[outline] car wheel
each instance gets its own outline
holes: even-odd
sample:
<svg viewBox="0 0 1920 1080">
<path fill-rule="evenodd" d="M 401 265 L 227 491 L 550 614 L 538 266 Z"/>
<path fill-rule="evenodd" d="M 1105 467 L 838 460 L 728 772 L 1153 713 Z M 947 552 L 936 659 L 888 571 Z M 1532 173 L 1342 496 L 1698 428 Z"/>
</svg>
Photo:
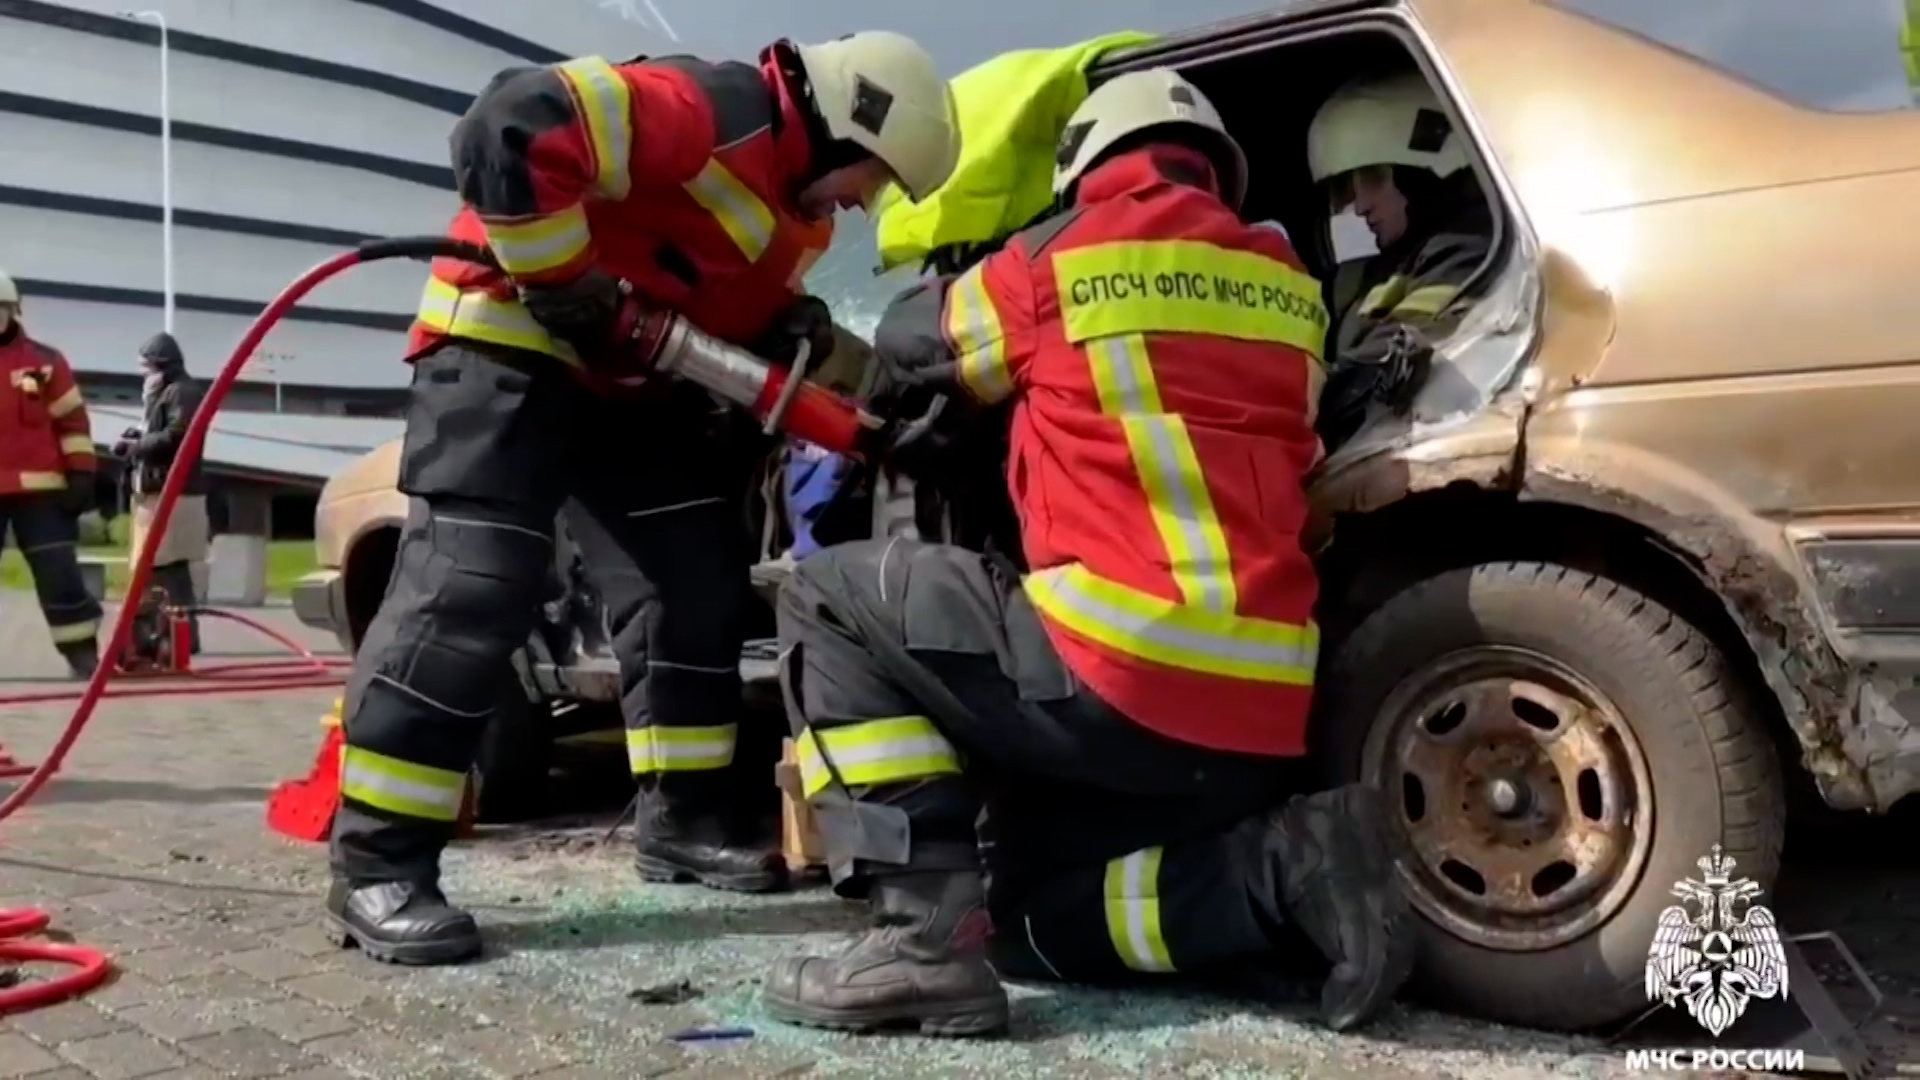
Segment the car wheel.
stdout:
<svg viewBox="0 0 1920 1080">
<path fill-rule="evenodd" d="M 1318 720 L 1321 758 L 1344 780 L 1361 780 L 1385 792 L 1397 812 L 1400 869 L 1424 925 L 1418 988 L 1437 1006 L 1500 1022 L 1579 1031 L 1618 1021 L 1646 1007 L 1643 973 L 1660 912 L 1674 902 L 1670 891 L 1716 843 L 1736 862 L 1735 874 L 1769 887 L 1777 872 L 1784 825 L 1784 784 L 1765 722 L 1723 654 L 1700 630 L 1647 596 L 1605 578 L 1545 563 L 1500 563 L 1455 570 L 1413 585 L 1370 613 L 1339 648 L 1327 676 Z"/>
<path fill-rule="evenodd" d="M 549 777 L 553 753 L 554 727 L 547 709 L 529 699 L 516 673 L 502 687 L 495 710 L 484 735 L 475 764 L 480 780 L 476 814 L 481 823 L 498 824 L 525 821 L 545 815 L 550 804 Z"/>
</svg>

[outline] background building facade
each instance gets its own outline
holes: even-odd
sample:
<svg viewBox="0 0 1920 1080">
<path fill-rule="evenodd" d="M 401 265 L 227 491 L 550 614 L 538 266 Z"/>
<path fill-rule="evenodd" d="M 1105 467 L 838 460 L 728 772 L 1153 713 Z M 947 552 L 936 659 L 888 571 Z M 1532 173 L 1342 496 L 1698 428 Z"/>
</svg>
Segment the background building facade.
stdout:
<svg viewBox="0 0 1920 1080">
<path fill-rule="evenodd" d="M 125 0 L 0 0 L 0 226 L 0 263 L 20 281 L 32 332 L 68 353 L 96 402 L 138 400 L 136 347 L 163 326 L 163 195 L 172 192 L 174 327 L 196 376 L 210 377 L 262 305 L 299 271 L 368 236 L 438 232 L 456 208 L 445 151 L 447 131 L 480 86 L 500 69 L 577 53 L 648 53 L 667 40 L 616 5 L 560 0 L 537 4 L 473 0 L 439 6 L 419 0 Z M 391 263 L 359 269 L 323 287 L 265 342 L 232 401 L 234 408 L 395 416 L 408 371 L 400 361 L 403 337 L 426 273 L 419 264 Z M 171 185 L 163 182 L 161 31 L 148 7 L 165 20 Z"/>
</svg>

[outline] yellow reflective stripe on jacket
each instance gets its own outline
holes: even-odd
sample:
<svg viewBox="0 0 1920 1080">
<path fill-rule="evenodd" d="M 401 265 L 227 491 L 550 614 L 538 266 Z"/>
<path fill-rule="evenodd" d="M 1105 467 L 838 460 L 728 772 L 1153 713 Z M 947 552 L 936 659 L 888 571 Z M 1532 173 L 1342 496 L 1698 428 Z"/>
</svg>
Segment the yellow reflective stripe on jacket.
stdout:
<svg viewBox="0 0 1920 1080">
<path fill-rule="evenodd" d="M 985 285 L 983 271 L 984 263 L 978 263 L 949 283 L 944 302 L 944 330 L 956 353 L 959 380 L 973 396 L 984 403 L 995 403 L 1007 397 L 1014 390 L 1007 355 L 1004 327 L 999 313 Z"/>
<path fill-rule="evenodd" d="M 80 622 L 58 625 L 49 624 L 49 632 L 52 643 L 56 645 L 65 645 L 94 640 L 99 630 L 98 620 L 85 620 Z"/>
<path fill-rule="evenodd" d="M 1105 920 L 1111 940 L 1122 962 L 1131 970 L 1152 973 L 1174 972 L 1175 968 L 1162 933 L 1160 904 L 1157 888 L 1163 849 L 1155 846 L 1109 862 L 1106 869 L 1104 891 Z"/>
<path fill-rule="evenodd" d="M 408 762 L 348 743 L 342 751 L 341 792 L 343 797 L 392 814 L 424 820 L 451 822 L 457 820 L 466 781 L 464 773 Z"/>
<path fill-rule="evenodd" d="M 1171 571 L 1185 602 L 1218 612 L 1232 613 L 1238 600 L 1227 537 L 1215 510 L 1184 417 L 1166 412 L 1161 401 L 1144 335 L 1132 334 L 1090 340 L 1085 347 L 1103 413 L 1120 421 L 1157 530 L 1167 552 Z"/>
<path fill-rule="evenodd" d="M 570 346 L 551 337 L 520 302 L 498 299 L 481 290 L 464 291 L 437 278 L 430 278 L 425 288 L 417 317 L 420 323 L 441 334 L 496 344 L 548 355 L 577 366 L 577 355 Z"/>
<path fill-rule="evenodd" d="M 1146 332 L 1186 332 L 1278 343 L 1321 357 L 1329 319 L 1318 283 L 1312 276 L 1265 256 L 1197 241 L 1116 241 L 1064 251 L 1051 257 L 1067 335 L 1074 344 L 1105 336 Z"/>
<path fill-rule="evenodd" d="M 841 783 L 851 788 L 912 781 L 961 772 L 958 754 L 927 716 L 902 716 L 861 721 L 823 729 L 810 727 L 802 731 L 796 746 L 796 758 L 804 796 L 810 798 L 832 786 L 836 771 Z"/>
<path fill-rule="evenodd" d="M 586 253 L 592 242 L 584 206 L 577 204 L 550 215 L 505 219 L 482 219 L 482 225 L 490 247 L 506 272 L 516 276 L 532 276 L 556 270 L 578 260 Z"/>
<path fill-rule="evenodd" d="M 60 452 L 64 455 L 92 455 L 95 448 L 91 436 L 84 434 L 69 434 L 61 437 L 58 442 Z"/>
<path fill-rule="evenodd" d="M 24 491 L 50 491 L 63 490 L 68 486 L 64 472 L 30 471 L 23 471 L 19 474 L 20 482 L 20 489 Z"/>
<path fill-rule="evenodd" d="M 771 244 L 775 226 L 774 214 L 750 189 L 716 159 L 710 159 L 698 174 L 683 186 L 698 204 L 711 213 L 750 262 L 757 261 Z"/>
<path fill-rule="evenodd" d="M 636 775 L 673 771 L 699 771 L 725 768 L 732 763 L 737 739 L 737 724 L 698 727 L 670 727 L 652 726 L 626 731 L 626 742 L 631 770 Z"/>
<path fill-rule="evenodd" d="M 76 385 L 49 404 L 47 408 L 50 417 L 54 419 L 60 419 L 74 412 L 84 404 L 82 392 Z"/>
<path fill-rule="evenodd" d="M 1128 655 L 1186 670 L 1253 681 L 1305 686 L 1312 685 L 1319 643 L 1319 629 L 1311 622 L 1301 625 L 1207 610 L 1171 601 L 1095 575 L 1081 564 L 1073 563 L 1032 572 L 1023 583 L 1029 598 L 1043 614 L 1075 633 Z"/>
<path fill-rule="evenodd" d="M 574 98 L 579 115 L 584 120 L 596 167 L 595 186 L 598 193 L 609 200 L 624 200 L 630 189 L 630 161 L 634 137 L 630 88 L 610 63 L 600 57 L 586 57 L 559 64 L 556 68 Z"/>
</svg>

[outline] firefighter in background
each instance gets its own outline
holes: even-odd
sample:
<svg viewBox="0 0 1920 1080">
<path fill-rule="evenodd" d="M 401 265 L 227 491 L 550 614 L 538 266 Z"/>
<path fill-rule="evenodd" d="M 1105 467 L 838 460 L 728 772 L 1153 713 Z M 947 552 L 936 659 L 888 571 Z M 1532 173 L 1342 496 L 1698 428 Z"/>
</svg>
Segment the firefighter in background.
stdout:
<svg viewBox="0 0 1920 1080">
<path fill-rule="evenodd" d="M 1162 69 L 1120 76 L 1091 93 L 1063 130 L 1054 184 L 1063 208 L 966 272 L 908 290 L 884 314 L 874 345 L 902 400 L 936 390 L 954 404 L 1012 402 L 1008 475 L 1030 574 L 957 547 L 894 539 L 833 547 L 797 564 L 778 605 L 784 675 L 802 775 L 838 890 L 874 899 L 878 925 L 841 957 L 784 960 L 763 983 L 771 1013 L 791 1022 L 855 1030 L 914 1023 L 926 1034 L 981 1034 L 1005 1025 L 1009 1005 L 996 973 L 1097 983 L 1159 972 L 1226 973 L 1318 949 L 1332 965 L 1321 995 L 1328 1023 L 1344 1030 L 1370 1017 L 1398 990 L 1413 964 L 1408 904 L 1396 884 L 1384 814 L 1373 792 L 1354 786 L 1281 803 L 1291 761 L 1303 757 L 1318 644 L 1315 571 L 1298 542 L 1306 512 L 1303 479 L 1319 451 L 1311 420 L 1326 318 L 1318 287 L 1282 234 L 1241 223 L 1246 161 L 1211 105 L 1184 78 Z M 896 467 L 914 468 L 911 436 L 894 451 Z"/>
<path fill-rule="evenodd" d="M 138 351 L 143 372 L 143 425 L 128 430 L 112 448 L 113 455 L 126 460 L 132 473 L 130 561 L 139 559 L 158 509 L 160 496 L 204 393 L 187 372 L 183 351 L 173 334 L 163 331 L 149 338 Z M 208 559 L 211 539 L 206 482 L 202 468 L 196 462 L 185 483 L 154 557 L 152 579 L 173 605 L 189 612 L 190 646 L 195 654 L 200 648 L 196 579 Z"/>
<path fill-rule="evenodd" d="M 77 559 L 78 517 L 94 507 L 97 461 L 84 399 L 68 363 L 58 350 L 32 339 L 22 321 L 22 298 L 15 282 L 0 270 L 0 549 L 4 546 L 9 527 L 29 567 L 50 634 L 75 679 L 90 678 L 99 663 L 97 639 L 102 608 L 87 588 Z"/>
<path fill-rule="evenodd" d="M 803 273 L 829 242 L 835 210 L 865 206 L 890 182 L 920 199 L 949 176 L 958 152 L 951 94 L 926 51 L 902 35 L 869 31 L 815 46 L 776 41 L 754 65 L 680 57 L 612 63 L 595 57 L 505 70 L 483 89 L 449 138 L 463 208 L 450 228 L 453 238 L 490 245 L 506 275 L 450 259 L 435 263 L 411 341 L 414 375 L 398 483 L 413 501 L 386 599 L 361 644 L 348 688 L 340 811 L 334 824 L 328 916 L 340 940 L 385 961 L 425 964 L 459 961 L 481 948 L 475 920 L 444 899 L 437 859 L 452 833 L 465 778 L 515 652 L 529 637 L 552 559 L 556 514 L 570 496 L 593 528 L 571 528 L 588 568 L 636 565 L 648 588 L 604 588 L 622 673 L 631 757 L 646 786 L 638 865 L 649 878 L 693 878 L 715 886 L 758 890 L 779 887 L 785 868 L 770 843 L 744 841 L 728 819 L 725 794 L 741 703 L 738 665 L 750 589 L 741 498 L 713 398 L 688 383 L 648 377 L 671 311 L 713 336 L 780 360 L 805 341 L 816 358 L 833 348 L 825 305 L 799 292 Z"/>
<path fill-rule="evenodd" d="M 1330 215 L 1352 210 L 1372 231 L 1379 253 L 1339 265 L 1327 291 L 1334 324 L 1329 343 L 1329 377 L 1320 408 L 1319 431 L 1331 450 L 1351 438 L 1376 411 L 1417 388 L 1425 373 L 1409 364 L 1409 349 L 1444 338 L 1462 314 L 1461 290 L 1487 258 L 1492 238 L 1492 219 L 1485 196 L 1470 165 L 1465 142 L 1422 74 L 1413 70 L 1382 77 L 1366 77 L 1344 86 L 1326 100 L 1309 127 L 1308 156 L 1312 177 L 1327 193 Z"/>
</svg>

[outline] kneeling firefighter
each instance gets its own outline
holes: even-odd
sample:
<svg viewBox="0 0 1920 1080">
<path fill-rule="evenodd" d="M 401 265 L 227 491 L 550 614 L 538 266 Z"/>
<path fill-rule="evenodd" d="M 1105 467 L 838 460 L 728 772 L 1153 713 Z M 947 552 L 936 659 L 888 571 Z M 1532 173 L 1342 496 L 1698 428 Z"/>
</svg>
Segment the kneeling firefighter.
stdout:
<svg viewBox="0 0 1920 1080">
<path fill-rule="evenodd" d="M 1353 787 L 1280 804 L 1289 761 L 1303 755 L 1317 648 L 1315 571 L 1298 543 L 1306 508 L 1301 481 L 1319 451 L 1310 416 L 1326 319 L 1317 284 L 1281 234 L 1241 223 L 1246 161 L 1210 103 L 1182 77 L 1164 69 L 1121 76 L 1093 91 L 1064 129 L 1054 183 L 1062 209 L 965 273 L 919 286 L 894 301 L 877 330 L 876 350 L 903 394 L 954 393 L 947 406 L 1012 401 L 1009 480 L 1030 574 L 957 547 L 894 539 L 833 547 L 797 565 L 778 603 L 785 684 L 801 769 L 838 891 L 873 898 L 878 924 L 841 957 L 783 960 L 764 983 L 769 1011 L 786 1021 L 853 1030 L 911 1023 L 932 1034 L 986 1033 L 1005 1025 L 1009 1005 L 994 968 L 1025 978 L 1097 981 L 1268 965 L 1315 947 L 1334 965 L 1321 993 L 1329 1024 L 1344 1030 L 1374 1014 L 1401 986 L 1413 962 L 1407 903 L 1395 884 L 1383 814 L 1368 791 Z M 893 461 L 912 469 L 911 443 Z"/>
<path fill-rule="evenodd" d="M 1468 159 L 1465 137 L 1457 131 L 1422 73 L 1411 71 L 1380 77 L 1364 77 L 1337 90 L 1322 106 L 1309 127 L 1308 154 L 1312 178 L 1326 190 L 1330 215 L 1352 210 L 1372 231 L 1379 253 L 1339 265 L 1327 292 L 1333 323 L 1328 352 L 1329 373 L 1317 427 L 1330 450 L 1352 438 L 1378 407 L 1405 401 L 1425 375 L 1410 359 L 1420 342 L 1435 343 L 1450 331 L 1463 311 L 1460 292 L 1488 256 L 1493 230 L 1490 209 Z"/>
<path fill-rule="evenodd" d="M 628 708 L 630 753 L 649 790 L 639 855 L 641 872 L 745 889 L 778 888 L 785 872 L 775 853 L 742 845 L 713 782 L 730 765 L 741 697 L 738 666 L 749 594 L 745 533 L 724 445 L 716 445 L 714 392 L 740 403 L 742 382 L 777 390 L 774 369 L 729 346 L 749 345 L 762 356 L 831 349 L 832 327 L 819 300 L 799 294 L 801 275 L 830 239 L 833 211 L 867 204 L 890 182 L 919 199 L 946 180 L 958 152 L 951 96 L 927 52 L 907 37 L 876 31 L 813 46 L 777 41 L 752 65 L 678 57 L 613 64 L 595 57 L 502 72 L 478 96 L 449 139 L 463 208 L 450 229 L 455 239 L 489 245 L 506 274 L 454 260 L 436 261 L 411 340 L 414 373 L 398 486 L 414 498 L 386 599 L 365 635 L 348 688 L 340 808 L 334 827 L 328 915 L 340 939 L 386 961 L 429 964 L 465 959 L 481 947 L 474 919 L 447 902 L 438 885 L 438 856 L 452 834 L 467 773 L 516 651 L 529 638 L 552 560 L 556 515 L 569 497 L 597 527 L 578 532 L 586 568 L 637 565 L 652 593 L 606 590 Z M 819 441 L 797 404 L 788 415 L 794 434 Z"/>
</svg>

